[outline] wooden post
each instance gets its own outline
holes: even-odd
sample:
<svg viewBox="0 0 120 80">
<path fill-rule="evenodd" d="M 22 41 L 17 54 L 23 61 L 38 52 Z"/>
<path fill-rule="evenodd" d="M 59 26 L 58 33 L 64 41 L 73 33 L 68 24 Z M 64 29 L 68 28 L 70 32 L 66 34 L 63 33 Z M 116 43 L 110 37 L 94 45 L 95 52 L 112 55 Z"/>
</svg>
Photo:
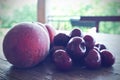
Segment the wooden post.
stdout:
<svg viewBox="0 0 120 80">
<path fill-rule="evenodd" d="M 46 23 L 46 0 L 38 0 L 37 5 L 37 21 L 42 23 Z"/>
<path fill-rule="evenodd" d="M 95 25 L 96 29 L 96 32 L 99 32 L 99 21 L 96 21 L 96 27 Z"/>
</svg>

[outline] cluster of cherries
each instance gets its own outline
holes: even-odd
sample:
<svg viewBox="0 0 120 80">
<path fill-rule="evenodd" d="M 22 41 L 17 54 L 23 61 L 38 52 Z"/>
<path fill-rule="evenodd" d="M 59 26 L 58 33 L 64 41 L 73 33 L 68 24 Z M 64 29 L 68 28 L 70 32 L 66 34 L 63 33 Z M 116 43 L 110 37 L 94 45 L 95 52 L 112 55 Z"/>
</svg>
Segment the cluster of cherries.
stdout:
<svg viewBox="0 0 120 80">
<path fill-rule="evenodd" d="M 85 68 L 93 69 L 97 69 L 101 67 L 108 67 L 112 66 L 115 62 L 115 58 L 112 53 L 108 50 L 107 49 L 105 45 L 101 43 L 96 43 L 94 39 L 91 35 L 85 34 L 87 35 L 83 35 L 82 31 L 80 29 L 76 28 L 72 30 L 69 35 L 68 35 L 64 33 L 59 33 L 54 37 L 53 46 L 51 48 L 50 52 L 52 56 L 53 61 L 58 69 L 64 70 L 68 70 L 72 68 L 74 65 L 78 65 L 78 64 L 87 67 Z"/>
</svg>

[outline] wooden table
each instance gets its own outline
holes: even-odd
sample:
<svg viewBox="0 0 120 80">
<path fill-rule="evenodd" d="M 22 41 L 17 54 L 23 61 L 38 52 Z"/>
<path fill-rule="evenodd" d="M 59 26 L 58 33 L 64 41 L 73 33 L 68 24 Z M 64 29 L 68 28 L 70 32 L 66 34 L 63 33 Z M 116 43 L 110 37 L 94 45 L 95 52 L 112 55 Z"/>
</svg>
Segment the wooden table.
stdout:
<svg viewBox="0 0 120 80">
<path fill-rule="evenodd" d="M 120 39 L 120 35 L 116 35 L 106 34 L 96 33 L 98 34 L 92 34 L 96 40 L 97 42 L 104 43 L 111 52 L 115 55 L 116 61 L 114 65 L 112 67 L 108 68 L 101 68 L 97 70 L 90 70 L 85 68 L 79 67 L 75 67 L 70 70 L 71 71 L 64 72 L 57 70 L 53 63 L 48 59 L 50 58 L 48 58 L 42 63 L 32 68 L 26 69 L 19 69 L 12 66 L 5 58 L 2 51 L 2 43 L 3 37 L 0 37 L 0 80 L 120 80 L 120 47 L 119 43 Z"/>
</svg>

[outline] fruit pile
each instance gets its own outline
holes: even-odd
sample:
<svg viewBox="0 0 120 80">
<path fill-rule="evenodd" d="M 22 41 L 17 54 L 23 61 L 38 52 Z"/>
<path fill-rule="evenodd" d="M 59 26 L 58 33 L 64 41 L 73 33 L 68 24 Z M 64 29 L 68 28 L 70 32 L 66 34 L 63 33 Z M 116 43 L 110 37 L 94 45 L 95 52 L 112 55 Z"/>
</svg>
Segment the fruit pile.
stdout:
<svg viewBox="0 0 120 80">
<path fill-rule="evenodd" d="M 68 70 L 70 69 L 75 65 L 79 65 L 87 67 L 85 68 L 93 69 L 97 69 L 101 67 L 108 67 L 112 66 L 115 62 L 115 58 L 113 54 L 108 50 L 104 44 L 95 42 L 94 38 L 90 35 L 86 34 L 87 35 L 83 35 L 83 33 L 80 29 L 76 28 L 72 30 L 69 35 L 68 35 L 64 33 L 59 33 L 54 37 L 53 44 L 50 50 L 50 53 L 53 61 L 58 69 L 64 70 Z"/>
<path fill-rule="evenodd" d="M 60 33 L 56 34 L 56 32 L 54 28 L 50 25 L 48 24 L 44 24 L 37 22 L 23 22 L 15 25 L 11 28 L 5 36 L 3 42 L 3 51 L 5 56 L 8 61 L 9 62 L 15 66 L 21 68 L 27 68 L 32 67 L 38 64 L 47 58 L 45 57 L 49 55 L 47 54 L 50 53 L 51 57 L 58 69 L 64 70 L 68 70 L 72 68 L 73 67 L 71 66 L 78 65 L 84 66 L 91 69 L 97 69 L 101 67 L 109 67 L 113 65 L 115 61 L 115 58 L 113 54 L 108 50 L 107 50 L 105 45 L 100 43 L 96 43 L 94 39 L 91 35 L 83 35 L 83 32 L 79 29 L 77 28 L 72 30 L 69 35 L 68 35 L 64 33 Z"/>
</svg>

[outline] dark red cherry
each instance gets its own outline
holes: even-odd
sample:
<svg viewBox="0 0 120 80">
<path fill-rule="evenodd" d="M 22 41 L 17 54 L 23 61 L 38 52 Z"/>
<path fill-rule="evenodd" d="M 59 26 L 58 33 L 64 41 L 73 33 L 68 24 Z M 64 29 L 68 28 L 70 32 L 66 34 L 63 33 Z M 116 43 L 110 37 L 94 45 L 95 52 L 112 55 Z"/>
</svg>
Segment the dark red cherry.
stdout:
<svg viewBox="0 0 120 80">
<path fill-rule="evenodd" d="M 70 36 L 71 38 L 77 36 L 82 37 L 82 35 L 83 35 L 81 30 L 79 28 L 75 28 L 70 32 Z"/>
<path fill-rule="evenodd" d="M 53 42 L 54 40 L 54 45 L 59 46 L 66 46 L 70 38 L 69 36 L 64 33 L 58 33 L 54 38 Z"/>
<path fill-rule="evenodd" d="M 83 57 L 86 51 L 85 40 L 84 42 L 83 38 L 77 36 L 72 38 L 71 38 L 68 43 L 66 48 L 68 53 L 74 58 L 79 58 Z"/>
<path fill-rule="evenodd" d="M 53 60 L 55 64 L 57 67 L 58 68 L 62 70 L 69 70 L 72 66 L 72 60 L 69 55 L 65 50 L 59 49 L 58 50 L 57 49 L 53 55 Z"/>
<path fill-rule="evenodd" d="M 90 49 L 94 48 L 95 42 L 94 38 L 90 35 L 86 35 L 82 38 L 84 39 L 86 44 L 87 51 L 88 53 Z"/>
<path fill-rule="evenodd" d="M 101 55 L 102 65 L 102 66 L 107 67 L 108 67 L 112 66 L 115 62 L 115 57 L 114 56 L 110 51 L 106 50 L 101 50 L 100 55 Z"/>
<path fill-rule="evenodd" d="M 99 51 L 104 50 L 102 49 L 107 49 L 105 45 L 100 43 L 95 44 L 95 47 L 97 47 Z"/>
<path fill-rule="evenodd" d="M 91 49 L 88 54 L 85 58 L 85 63 L 87 68 L 93 69 L 97 69 L 100 68 L 101 64 L 101 59 L 100 55 L 98 51 L 94 49 Z"/>
<path fill-rule="evenodd" d="M 50 57 L 53 55 L 56 50 L 61 49 L 65 50 L 65 47 L 63 46 L 56 46 L 54 45 L 50 50 Z"/>
</svg>

